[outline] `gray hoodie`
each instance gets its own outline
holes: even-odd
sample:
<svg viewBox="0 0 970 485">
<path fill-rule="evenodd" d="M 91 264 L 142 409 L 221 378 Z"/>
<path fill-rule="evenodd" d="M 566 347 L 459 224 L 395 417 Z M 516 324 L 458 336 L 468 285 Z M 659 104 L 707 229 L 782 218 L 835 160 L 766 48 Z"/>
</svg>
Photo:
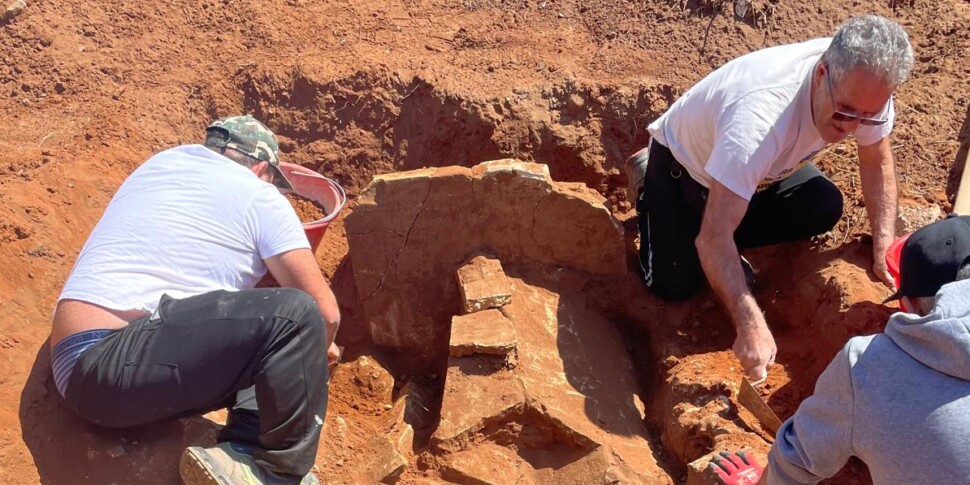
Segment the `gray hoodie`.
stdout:
<svg viewBox="0 0 970 485">
<path fill-rule="evenodd" d="M 793 417 L 783 424 L 769 455 L 768 484 L 812 484 L 837 473 L 851 456 L 857 456 L 868 465 L 875 485 L 901 484 L 916 485 L 970 484 L 970 279 L 944 285 L 938 292 L 933 312 L 923 317 L 905 313 L 892 314 L 883 334 L 852 338 L 819 377 L 814 394 L 803 402 Z"/>
</svg>

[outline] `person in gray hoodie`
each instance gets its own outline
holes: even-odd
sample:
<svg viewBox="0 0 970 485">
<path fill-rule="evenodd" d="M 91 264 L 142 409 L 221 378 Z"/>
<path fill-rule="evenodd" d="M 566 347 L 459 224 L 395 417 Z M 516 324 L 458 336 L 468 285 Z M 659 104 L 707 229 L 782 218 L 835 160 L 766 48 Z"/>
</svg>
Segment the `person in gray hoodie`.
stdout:
<svg viewBox="0 0 970 485">
<path fill-rule="evenodd" d="M 794 415 L 783 424 L 769 453 L 768 464 L 758 483 L 771 485 L 812 484 L 836 474 L 853 455 L 861 459 L 870 470 L 874 484 L 970 484 L 970 368 L 970 216 L 952 216 L 915 231 L 905 242 L 900 259 L 900 287 L 888 300 L 903 299 L 915 313 L 894 312 L 882 334 L 852 338 L 819 377 L 814 394 L 802 403 Z M 743 479 L 744 471 L 760 466 L 724 452 L 712 465 L 726 483 L 741 485 L 755 482 Z"/>
</svg>

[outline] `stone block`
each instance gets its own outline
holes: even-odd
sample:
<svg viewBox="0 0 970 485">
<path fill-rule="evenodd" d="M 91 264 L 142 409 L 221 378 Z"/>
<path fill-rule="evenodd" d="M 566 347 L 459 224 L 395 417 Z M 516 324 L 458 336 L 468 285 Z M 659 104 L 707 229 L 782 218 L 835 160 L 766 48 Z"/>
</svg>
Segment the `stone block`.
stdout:
<svg viewBox="0 0 970 485">
<path fill-rule="evenodd" d="M 399 452 L 392 441 L 387 437 L 375 437 L 376 443 L 371 445 L 366 448 L 374 452 L 365 460 L 365 466 L 359 472 L 361 478 L 366 477 L 366 483 L 395 483 L 407 467 L 408 463 L 407 459 Z"/>
<path fill-rule="evenodd" d="M 509 303 L 513 290 L 511 282 L 505 273 L 499 260 L 480 255 L 473 258 L 456 272 L 462 299 L 462 307 L 464 314 L 472 313 L 491 308 L 499 308 Z"/>
<path fill-rule="evenodd" d="M 688 472 L 686 485 L 721 485 L 721 481 L 714 471 L 712 471 L 709 466 L 711 460 L 719 452 L 712 452 L 699 458 L 688 464 Z"/>
<path fill-rule="evenodd" d="M 494 309 L 487 310 L 465 315 L 453 316 L 452 323 L 449 348 L 451 357 L 462 357 L 476 354 L 497 355 L 504 356 L 516 348 L 516 335 L 511 321 L 498 310 Z"/>
</svg>

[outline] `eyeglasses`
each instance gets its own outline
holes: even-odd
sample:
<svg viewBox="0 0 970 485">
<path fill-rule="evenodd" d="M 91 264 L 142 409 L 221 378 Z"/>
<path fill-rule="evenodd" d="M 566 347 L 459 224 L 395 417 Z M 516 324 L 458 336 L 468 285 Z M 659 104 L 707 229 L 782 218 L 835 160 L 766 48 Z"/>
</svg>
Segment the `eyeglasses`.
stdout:
<svg viewBox="0 0 970 485">
<path fill-rule="evenodd" d="M 830 94 L 830 98 L 833 108 L 833 112 L 832 119 L 842 122 L 853 122 L 858 120 L 862 125 L 873 126 L 885 124 L 889 119 L 868 118 L 849 113 L 843 112 L 836 109 L 834 93 L 831 78 L 830 71 L 826 70 L 826 80 Z"/>
</svg>

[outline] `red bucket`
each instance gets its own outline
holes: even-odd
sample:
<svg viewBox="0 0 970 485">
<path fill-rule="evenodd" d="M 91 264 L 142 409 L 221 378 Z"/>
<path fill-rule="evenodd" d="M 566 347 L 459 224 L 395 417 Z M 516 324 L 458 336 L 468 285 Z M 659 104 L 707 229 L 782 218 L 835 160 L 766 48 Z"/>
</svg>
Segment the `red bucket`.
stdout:
<svg viewBox="0 0 970 485">
<path fill-rule="evenodd" d="M 336 182 L 310 169 L 292 163 L 280 162 L 280 168 L 293 187 L 293 192 L 303 197 L 308 198 L 324 208 L 326 215 L 322 218 L 302 224 L 312 249 L 315 253 L 330 223 L 337 218 L 347 199 L 344 189 Z"/>
<path fill-rule="evenodd" d="M 896 239 L 888 248 L 886 254 L 885 259 L 889 273 L 893 276 L 895 285 L 898 288 L 900 284 L 900 264 L 901 252 L 904 245 L 910 234 L 908 234 Z M 906 306 L 902 300 L 899 300 L 899 308 L 907 312 L 911 311 Z"/>
</svg>

